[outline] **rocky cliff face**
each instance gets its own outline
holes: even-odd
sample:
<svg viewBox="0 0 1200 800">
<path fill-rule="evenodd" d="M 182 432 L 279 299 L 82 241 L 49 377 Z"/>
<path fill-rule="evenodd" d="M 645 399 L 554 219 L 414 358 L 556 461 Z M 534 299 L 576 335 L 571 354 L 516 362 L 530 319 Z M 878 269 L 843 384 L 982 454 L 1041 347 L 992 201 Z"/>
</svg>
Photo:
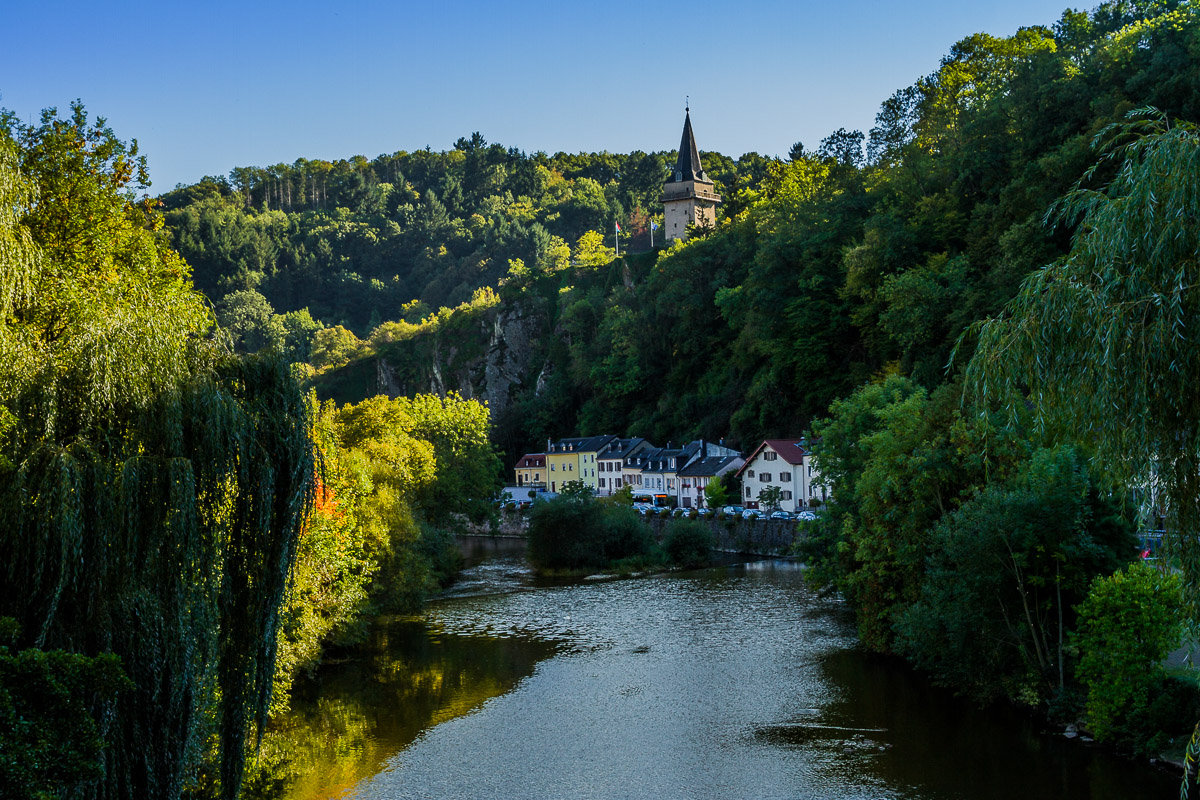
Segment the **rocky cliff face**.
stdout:
<svg viewBox="0 0 1200 800">
<path fill-rule="evenodd" d="M 486 401 L 495 417 L 507 408 L 515 391 L 524 385 L 538 380 L 545 367 L 542 349 L 538 345 L 544 335 L 546 324 L 544 315 L 521 304 L 505 304 L 488 310 L 466 325 L 449 326 L 406 347 L 403 356 L 381 354 L 375 358 L 375 391 L 394 397 L 424 392 L 442 395 L 453 390 L 464 397 Z"/>
</svg>

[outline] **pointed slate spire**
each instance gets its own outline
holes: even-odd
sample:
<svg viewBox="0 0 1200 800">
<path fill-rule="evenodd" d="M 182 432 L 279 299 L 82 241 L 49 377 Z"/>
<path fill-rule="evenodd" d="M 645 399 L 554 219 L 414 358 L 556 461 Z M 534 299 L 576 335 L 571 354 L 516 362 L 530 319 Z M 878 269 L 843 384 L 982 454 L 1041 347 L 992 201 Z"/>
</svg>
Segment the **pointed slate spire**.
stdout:
<svg viewBox="0 0 1200 800">
<path fill-rule="evenodd" d="M 694 181 L 709 182 L 702 167 L 690 120 L 690 108 L 685 113 L 685 120 L 676 168 L 671 182 Z"/>
</svg>

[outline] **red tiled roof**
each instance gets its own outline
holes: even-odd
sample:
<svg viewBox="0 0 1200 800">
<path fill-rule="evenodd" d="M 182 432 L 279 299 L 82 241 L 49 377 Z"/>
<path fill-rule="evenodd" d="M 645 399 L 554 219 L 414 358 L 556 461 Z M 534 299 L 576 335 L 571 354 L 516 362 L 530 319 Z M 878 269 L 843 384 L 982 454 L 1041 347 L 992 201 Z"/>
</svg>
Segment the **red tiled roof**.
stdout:
<svg viewBox="0 0 1200 800">
<path fill-rule="evenodd" d="M 545 463 L 545 453 L 525 454 L 520 461 L 518 461 L 514 469 L 527 469 L 543 467 Z"/>
<path fill-rule="evenodd" d="M 765 440 L 764 444 L 768 445 L 774 450 L 779 453 L 780 457 L 792 465 L 800 465 L 803 461 L 803 457 L 809 454 L 807 449 L 803 445 L 803 440 L 798 439 L 796 440 Z"/>
<path fill-rule="evenodd" d="M 809 455 L 809 451 L 803 446 L 804 440 L 800 439 L 774 439 L 763 441 L 747 458 L 744 465 L 738 471 L 739 476 L 767 446 L 779 454 L 780 458 L 790 465 L 796 466 L 802 464 L 805 456 Z"/>
</svg>

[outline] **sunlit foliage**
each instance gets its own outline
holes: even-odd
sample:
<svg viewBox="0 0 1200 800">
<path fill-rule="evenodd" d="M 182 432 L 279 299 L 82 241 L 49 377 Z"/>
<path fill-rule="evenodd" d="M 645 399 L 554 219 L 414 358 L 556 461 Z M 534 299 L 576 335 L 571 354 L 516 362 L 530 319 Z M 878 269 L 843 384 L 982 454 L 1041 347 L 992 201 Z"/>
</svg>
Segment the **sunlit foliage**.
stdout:
<svg viewBox="0 0 1200 800">
<path fill-rule="evenodd" d="M 47 110 L 38 125 L 23 126 L 6 114 L 0 136 L 1 241 L 0 400 L 6 422 L 0 529 L 0 611 L 21 624 L 20 646 L 119 656 L 135 688 L 101 704 L 109 723 L 102 778 L 85 791 L 96 796 L 176 797 L 211 733 L 220 742 L 222 794 L 236 796 L 250 735 L 264 724 L 271 696 L 279 613 L 300 529 L 310 505 L 314 462 L 305 396 L 285 364 L 271 359 L 229 358 L 209 343 L 210 315 L 205 301 L 191 289 L 187 265 L 160 241 L 161 217 L 133 192 L 147 180 L 135 146 L 119 142 L 101 119 L 91 123 L 77 104 L 67 119 Z"/>
</svg>

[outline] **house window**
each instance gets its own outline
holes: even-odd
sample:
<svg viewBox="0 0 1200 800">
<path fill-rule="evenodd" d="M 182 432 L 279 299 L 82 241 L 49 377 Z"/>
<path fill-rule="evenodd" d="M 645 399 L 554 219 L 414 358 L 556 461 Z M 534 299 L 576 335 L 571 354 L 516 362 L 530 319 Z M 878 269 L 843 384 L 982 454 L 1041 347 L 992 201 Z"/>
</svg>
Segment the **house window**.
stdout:
<svg viewBox="0 0 1200 800">
<path fill-rule="evenodd" d="M 768 451 L 763 453 L 763 459 L 766 461 L 773 461 L 777 459 L 777 452 Z"/>
<path fill-rule="evenodd" d="M 771 473 L 760 473 L 759 478 L 760 482 L 771 482 Z"/>
<path fill-rule="evenodd" d="M 755 472 L 752 468 L 751 470 L 748 470 L 747 474 L 749 478 L 751 478 L 755 477 Z"/>
<path fill-rule="evenodd" d="M 556 465 L 552 463 L 550 466 L 550 471 L 555 471 L 556 469 Z"/>
<path fill-rule="evenodd" d="M 607 479 L 601 478 L 598 480 L 598 484 L 600 488 L 605 488 L 605 480 Z"/>
<path fill-rule="evenodd" d="M 751 497 L 751 490 L 748 486 L 745 490 L 746 495 L 747 499 Z"/>
<path fill-rule="evenodd" d="M 534 482 L 540 482 L 540 473 L 535 473 L 534 476 Z"/>
<path fill-rule="evenodd" d="M 781 491 L 781 500 L 788 501 L 792 499 L 792 491 Z"/>
<path fill-rule="evenodd" d="M 793 479 L 790 472 L 781 472 L 779 476 L 780 482 L 789 482 Z"/>
</svg>

